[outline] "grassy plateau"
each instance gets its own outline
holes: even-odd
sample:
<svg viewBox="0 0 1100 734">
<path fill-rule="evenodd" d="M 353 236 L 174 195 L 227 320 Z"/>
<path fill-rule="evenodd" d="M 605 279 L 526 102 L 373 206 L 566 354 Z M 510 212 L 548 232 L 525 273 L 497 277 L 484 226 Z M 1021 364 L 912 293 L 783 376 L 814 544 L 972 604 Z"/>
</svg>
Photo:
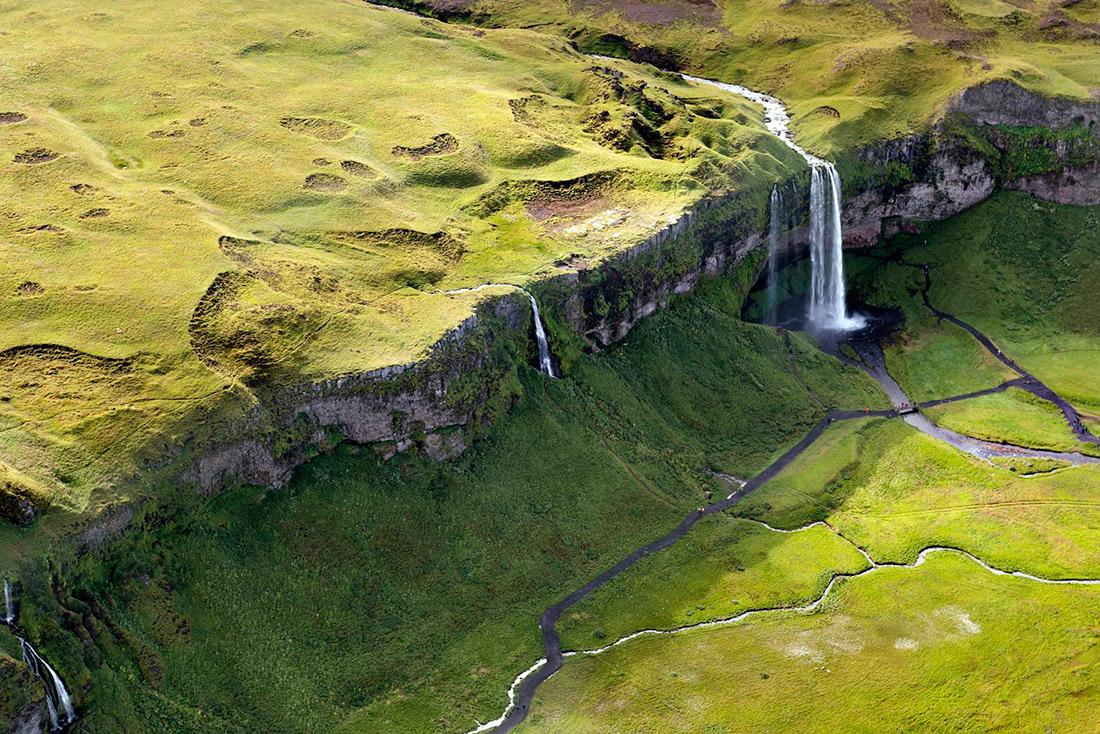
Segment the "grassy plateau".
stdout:
<svg viewBox="0 0 1100 734">
<path fill-rule="evenodd" d="M 651 235 L 709 192 L 765 186 L 790 170 L 796 156 L 763 130 L 758 107 L 629 63 L 593 61 L 554 36 L 527 31 L 457 27 L 362 3 L 319 0 L 277 7 L 261 0 L 164 4 L 135 0 L 105 8 L 97 2 L 11 2 L 0 7 L 6 81 L 0 91 L 0 335 L 0 486 L 34 501 L 74 511 L 116 500 L 125 481 L 199 433 L 211 417 L 239 417 L 273 388 L 415 361 L 494 290 L 448 296 L 448 289 L 492 282 L 521 284 L 563 270 L 554 263 L 574 257 L 593 264 Z"/>
</svg>

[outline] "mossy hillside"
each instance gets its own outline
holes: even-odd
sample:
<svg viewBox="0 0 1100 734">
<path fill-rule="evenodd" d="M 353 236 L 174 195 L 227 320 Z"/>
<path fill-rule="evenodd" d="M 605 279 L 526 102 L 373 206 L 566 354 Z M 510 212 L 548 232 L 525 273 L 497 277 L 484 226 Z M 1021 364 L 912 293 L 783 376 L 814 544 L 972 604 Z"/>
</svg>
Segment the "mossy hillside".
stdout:
<svg viewBox="0 0 1100 734">
<path fill-rule="evenodd" d="M 1100 407 L 1095 376 L 1100 370 L 1100 343 L 1093 314 L 1100 267 L 1100 235 L 1096 226 L 1100 212 L 1096 207 L 1059 206 L 1016 193 L 1004 192 L 950 220 L 930 226 L 917 235 L 899 235 L 894 244 L 907 262 L 931 264 L 931 301 L 938 309 L 955 314 L 987 334 L 1009 357 L 1044 381 L 1086 415 L 1095 415 Z M 928 332 L 927 310 L 920 305 L 921 274 L 912 267 L 861 258 L 851 260 L 861 273 L 853 279 L 857 295 L 878 306 L 902 305 L 907 313 L 921 314 L 921 320 L 912 322 L 891 356 L 891 369 L 898 365 L 898 379 L 935 369 L 933 356 L 905 346 L 905 339 Z M 958 375 L 957 369 L 944 374 Z"/>
<path fill-rule="evenodd" d="M 688 206 L 717 189 L 764 186 L 797 161 L 765 131 L 754 106 L 627 63 L 595 64 L 552 37 L 531 32 L 458 28 L 368 6 L 319 1 L 276 11 L 264 3 L 159 5 L 141 2 L 107 13 L 93 3 L 62 5 L 15 3 L 2 11 L 10 35 L 12 80 L 0 94 L 2 171 L 0 193 L 12 206 L 0 229 L 6 311 L 1 377 L 3 462 L 31 479 L 59 507 L 80 511 L 96 489 L 129 476 L 148 436 L 171 445 L 210 418 L 230 422 L 253 408 L 271 384 L 292 385 L 414 361 L 490 293 L 445 295 L 447 289 L 492 281 L 522 283 L 555 271 L 553 263 L 576 254 L 596 262 L 649 236 Z M 518 187 L 505 206 L 483 209 L 478 203 Z"/>
<path fill-rule="evenodd" d="M 1075 9 L 1047 0 L 1022 8 L 995 1 L 869 2 L 820 3 L 732 0 L 709 5 L 682 0 L 667 2 L 624 2 L 618 1 L 519 3 L 508 0 L 483 0 L 471 6 L 425 0 L 397 0 L 393 4 L 441 15 L 454 15 L 483 25 L 553 29 L 585 51 L 629 57 L 753 87 L 784 99 L 792 111 L 800 141 L 820 155 L 834 155 L 849 148 L 922 130 L 945 110 L 949 99 L 966 87 L 993 79 L 1006 79 L 1043 94 L 1087 99 L 1100 81 L 1094 62 L 1095 12 L 1087 2 Z"/>
<path fill-rule="evenodd" d="M 549 381 L 528 368 L 521 372 L 522 396 L 465 456 L 445 466 L 409 455 L 384 464 L 363 448 L 346 447 L 306 464 L 290 487 L 276 492 L 242 489 L 214 498 L 180 494 L 158 506 L 148 503 L 123 540 L 49 572 L 29 559 L 19 577 L 27 587 L 25 623 L 76 691 L 91 681 L 81 726 L 97 732 L 154 730 L 168 720 L 194 732 L 262 727 L 294 731 L 463 731 L 499 711 L 508 682 L 541 653 L 536 621 L 542 608 L 634 548 L 660 534 L 719 488 L 704 467 L 750 476 L 798 438 L 830 407 L 879 404 L 875 385 L 796 336 L 790 342 L 766 328 L 740 322 L 741 293 L 727 283 L 712 283 L 642 323 L 623 346 L 576 361 L 568 379 Z"/>
<path fill-rule="evenodd" d="M 918 569 L 886 569 L 837 585 L 834 596 L 815 614 L 775 614 L 728 627 L 665 637 L 640 638 L 599 656 L 573 658 L 540 689 L 531 713 L 518 732 L 626 733 L 639 731 L 744 732 L 769 731 L 852 732 L 1016 729 L 1088 731 L 1093 726 L 1099 665 L 1091 628 L 1100 591 L 1095 587 L 1057 587 L 993 575 L 960 555 L 933 555 Z"/>
</svg>

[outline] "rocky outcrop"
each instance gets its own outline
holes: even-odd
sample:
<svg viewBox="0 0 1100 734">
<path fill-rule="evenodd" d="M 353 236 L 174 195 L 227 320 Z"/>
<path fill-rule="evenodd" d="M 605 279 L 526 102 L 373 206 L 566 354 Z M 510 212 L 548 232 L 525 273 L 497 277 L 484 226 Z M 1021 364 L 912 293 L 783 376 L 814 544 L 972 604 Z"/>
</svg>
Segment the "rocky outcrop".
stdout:
<svg viewBox="0 0 1100 734">
<path fill-rule="evenodd" d="M 856 185 L 848 189 L 843 215 L 846 245 L 867 246 L 905 226 L 907 222 L 943 220 L 980 202 L 999 188 L 1017 189 L 1056 203 L 1083 205 L 1100 204 L 1100 101 L 1043 97 L 1002 79 L 963 91 L 949 106 L 947 116 L 926 133 L 874 144 L 857 152 L 845 169 Z"/>
<path fill-rule="evenodd" d="M 604 261 L 594 268 L 582 267 L 540 287 L 540 291 L 575 332 L 582 335 L 591 350 L 602 349 L 624 338 L 638 322 L 667 305 L 671 297 L 691 292 L 702 277 L 718 275 L 729 271 L 760 243 L 762 206 L 743 193 L 703 200 L 638 245 Z"/>
<path fill-rule="evenodd" d="M 948 106 L 948 113 L 965 115 L 976 123 L 989 125 L 1036 126 L 1051 128 L 1064 128 L 1078 123 L 1093 128 L 1100 120 L 1100 100 L 1086 101 L 1063 97 L 1048 97 L 1025 89 L 1011 81 L 1002 79 L 988 82 L 964 90 Z"/>
<path fill-rule="evenodd" d="M 492 363 L 492 343 L 520 331 L 530 318 L 527 302 L 523 295 L 513 294 L 491 299 L 435 345 L 430 354 L 421 361 L 272 391 L 244 420 L 224 430 L 239 437 L 200 451 L 179 476 L 183 481 L 209 493 L 233 481 L 279 488 L 288 481 L 295 467 L 341 440 L 376 446 L 384 457 L 417 446 L 434 459 L 452 458 L 466 447 L 461 433 L 450 430 L 470 423 L 484 404 L 504 366 Z"/>
<path fill-rule="evenodd" d="M 1005 183 L 1006 188 L 1023 191 L 1045 200 L 1068 204 L 1083 205 L 1094 205 L 1100 202 L 1100 162 L 1094 162 L 1088 165 L 1064 169 L 1051 173 L 1019 178 Z"/>
</svg>

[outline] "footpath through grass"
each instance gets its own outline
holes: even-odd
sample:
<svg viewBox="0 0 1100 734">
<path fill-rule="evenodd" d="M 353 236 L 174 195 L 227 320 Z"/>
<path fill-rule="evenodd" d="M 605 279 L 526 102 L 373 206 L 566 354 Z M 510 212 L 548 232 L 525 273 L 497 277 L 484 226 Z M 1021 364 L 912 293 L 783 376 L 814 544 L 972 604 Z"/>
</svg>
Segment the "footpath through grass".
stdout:
<svg viewBox="0 0 1100 734">
<path fill-rule="evenodd" d="M 1100 600 L 1100 588 L 1053 586 L 993 575 L 959 555 L 933 555 L 918 569 L 884 569 L 839 585 L 820 612 L 808 615 L 781 613 L 729 627 L 635 640 L 600 656 L 574 658 L 542 688 L 522 733 L 736 732 L 783 731 L 824 732 L 941 731 L 1092 731 L 1100 698 L 1100 653 L 1094 641 L 1095 611 Z"/>
<path fill-rule="evenodd" d="M 289 488 L 272 493 L 242 489 L 161 520 L 152 517 L 107 558 L 85 560 L 74 586 L 98 599 L 115 632 L 97 636 L 94 655 L 56 625 L 64 616 L 32 572 L 24 575 L 39 606 L 26 620 L 46 639 L 51 658 L 74 685 L 92 682 L 82 725 L 98 734 L 152 730 L 170 720 L 174 731 L 461 732 L 500 713 L 510 680 L 542 655 L 537 620 L 542 609 L 637 547 L 660 535 L 719 488 L 705 467 L 750 476 L 805 433 L 825 408 L 882 403 L 873 382 L 795 337 L 792 345 L 769 329 L 739 321 L 740 299 L 729 285 L 713 284 L 639 326 L 625 346 L 579 361 L 569 379 L 550 381 L 524 368 L 517 403 L 466 456 L 449 466 L 403 456 L 384 465 L 368 453 L 346 448 L 304 466 Z M 818 582 L 815 574 L 795 574 L 790 582 L 805 594 Z M 763 550 L 746 548 L 746 564 Z M 852 560 L 838 550 L 841 565 Z"/>
<path fill-rule="evenodd" d="M 1095 316 L 1100 278 L 1100 208 L 1052 205 L 1018 193 L 1003 192 L 968 211 L 917 234 L 898 236 L 886 251 L 910 263 L 930 263 L 932 284 L 929 295 L 933 306 L 969 322 L 992 339 L 1012 360 L 1032 373 L 1076 407 L 1087 423 L 1100 415 L 1100 325 Z M 876 306 L 900 306 L 908 319 L 902 331 L 886 351 L 889 370 L 914 400 L 921 401 L 991 387 L 1014 376 L 967 333 L 947 322 L 939 323 L 921 303 L 922 275 L 915 268 L 858 255 L 850 257 L 853 284 L 861 297 Z M 958 430 L 999 441 L 1020 442 L 1033 435 L 1037 446 L 1084 451 L 1050 408 L 1014 393 L 936 409 L 931 416 Z"/>
<path fill-rule="evenodd" d="M 824 519 L 879 561 L 911 563 L 923 547 L 942 545 L 964 549 L 999 568 L 1058 578 L 1100 577 L 1100 559 L 1094 551 L 1100 542 L 1100 467 L 1087 465 L 1029 477 L 966 455 L 898 421 L 873 421 L 837 425 L 778 477 L 739 505 L 738 512 L 786 529 Z"/>
</svg>

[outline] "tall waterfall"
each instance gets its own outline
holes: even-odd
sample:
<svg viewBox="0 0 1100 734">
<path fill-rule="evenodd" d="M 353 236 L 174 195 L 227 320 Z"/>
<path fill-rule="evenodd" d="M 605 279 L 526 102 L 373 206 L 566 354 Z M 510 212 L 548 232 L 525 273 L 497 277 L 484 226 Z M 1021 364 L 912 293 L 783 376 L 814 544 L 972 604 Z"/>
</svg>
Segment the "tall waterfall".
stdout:
<svg viewBox="0 0 1100 734">
<path fill-rule="evenodd" d="M 840 216 L 841 186 L 839 175 L 831 163 L 820 161 L 811 167 L 810 212 L 810 249 L 812 269 L 811 284 L 811 299 L 808 313 L 810 322 L 824 329 L 847 330 L 858 328 L 863 324 L 862 319 L 848 315 L 846 307 L 846 293 L 843 268 L 843 236 Z"/>
<path fill-rule="evenodd" d="M 790 117 L 782 102 L 771 96 L 737 85 L 684 75 L 687 80 L 715 87 L 748 99 L 764 107 L 764 121 L 766 128 L 804 159 L 811 166 L 811 221 L 812 295 L 808 313 L 809 320 L 815 328 L 831 330 L 851 330 L 861 327 L 864 322 L 860 317 L 849 315 L 846 310 L 842 250 L 843 237 L 840 217 L 841 185 L 835 166 L 811 154 L 796 143 L 790 130 Z"/>
<path fill-rule="evenodd" d="M 9 580 L 5 578 L 3 583 L 4 605 L 4 623 L 9 626 L 13 625 L 15 618 L 15 611 L 12 598 L 11 585 Z"/>
<path fill-rule="evenodd" d="M 539 362 L 539 370 L 550 377 L 556 377 L 552 359 L 547 340 L 544 326 L 536 299 L 531 293 L 527 292 L 531 305 L 538 350 Z"/>
<path fill-rule="evenodd" d="M 766 312 L 765 323 L 775 326 L 778 322 L 778 262 L 780 251 L 782 230 L 785 225 L 785 219 L 782 193 L 777 185 L 772 189 L 770 197 L 770 220 L 769 231 L 768 272 L 766 296 Z"/>
<path fill-rule="evenodd" d="M 32 673 L 42 681 L 45 687 L 47 707 L 51 725 L 51 731 L 59 731 L 75 720 L 75 712 L 70 695 L 56 671 L 42 658 L 31 644 L 22 637 L 17 637 L 22 650 L 23 659 Z"/>
</svg>

